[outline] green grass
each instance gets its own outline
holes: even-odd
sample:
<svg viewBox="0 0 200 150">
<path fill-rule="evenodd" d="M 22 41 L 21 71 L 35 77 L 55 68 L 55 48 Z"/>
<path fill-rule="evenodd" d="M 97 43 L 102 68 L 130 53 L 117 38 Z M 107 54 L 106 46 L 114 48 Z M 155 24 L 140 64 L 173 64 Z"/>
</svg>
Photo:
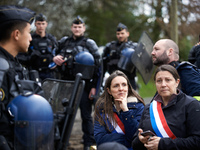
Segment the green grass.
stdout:
<svg viewBox="0 0 200 150">
<path fill-rule="evenodd" d="M 153 74 L 152 76 L 148 83 L 146 84 L 144 83 L 142 78 L 140 74 L 138 72 L 137 74 L 138 78 L 139 90 L 138 90 L 140 95 L 142 98 L 153 97 L 155 95 L 156 91 L 156 89 L 155 84 L 153 78 Z"/>
</svg>

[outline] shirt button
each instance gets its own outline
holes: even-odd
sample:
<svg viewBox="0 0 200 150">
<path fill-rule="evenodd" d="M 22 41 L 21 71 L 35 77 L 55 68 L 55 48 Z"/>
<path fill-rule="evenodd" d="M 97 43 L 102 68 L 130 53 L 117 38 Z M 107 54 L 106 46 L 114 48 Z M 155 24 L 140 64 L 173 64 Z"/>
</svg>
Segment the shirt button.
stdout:
<svg viewBox="0 0 200 150">
<path fill-rule="evenodd" d="M 134 118 L 134 116 L 132 114 L 132 118 Z"/>
</svg>

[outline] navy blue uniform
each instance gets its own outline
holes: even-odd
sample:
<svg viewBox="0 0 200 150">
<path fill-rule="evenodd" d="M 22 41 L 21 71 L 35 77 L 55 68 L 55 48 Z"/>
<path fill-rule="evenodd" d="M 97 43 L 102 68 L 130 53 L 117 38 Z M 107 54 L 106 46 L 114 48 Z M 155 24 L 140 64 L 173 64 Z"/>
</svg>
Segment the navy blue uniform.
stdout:
<svg viewBox="0 0 200 150">
<path fill-rule="evenodd" d="M 13 138 L 14 126 L 10 124 L 10 121 L 9 121 L 11 117 L 6 108 L 9 102 L 14 98 L 20 94 L 24 94 L 24 92 L 28 92 L 36 93 L 42 95 L 43 93 L 41 88 L 36 82 L 28 80 L 28 75 L 24 69 L 18 61 L 17 58 L 15 58 L 9 53 L 1 47 L 0 48 L 0 63 L 7 67 L 8 68 L 2 67 L 0 67 L 0 102 L 1 100 L 0 107 L 0 125 L 1 123 L 0 130 L 0 135 L 2 135 L 6 138 L 8 142 L 11 142 L 8 144 L 13 144 Z"/>
<path fill-rule="evenodd" d="M 85 80 L 86 84 L 82 97 L 80 104 L 81 115 L 82 121 L 82 130 L 84 134 L 83 137 L 85 146 L 89 146 L 93 144 L 95 142 L 94 137 L 93 120 L 91 115 L 92 111 L 92 102 L 89 98 L 88 99 L 91 88 L 96 88 L 98 77 L 97 71 L 99 64 L 99 60 L 100 56 L 98 52 L 98 48 L 95 42 L 91 39 L 87 38 L 83 36 L 76 39 L 76 40 L 72 37 L 64 37 L 59 41 L 58 42 L 58 50 L 56 51 L 56 55 L 61 55 L 68 61 L 61 66 L 57 66 L 61 74 L 61 79 L 66 80 L 73 80 L 75 79 L 74 68 L 73 64 L 75 55 L 79 53 L 79 52 L 86 51 L 92 54 L 94 58 L 96 67 L 96 71 L 93 72 L 95 72 L 92 79 L 87 79 Z"/>
<path fill-rule="evenodd" d="M 193 96 L 200 96 L 200 72 L 195 65 L 192 64 L 188 62 L 180 62 L 174 61 L 169 64 L 173 66 L 177 69 L 177 70 L 180 77 L 181 86 L 181 90 L 188 95 Z"/>
<path fill-rule="evenodd" d="M 106 44 L 105 48 L 104 49 L 102 59 L 103 57 L 103 62 L 104 74 L 106 71 L 110 74 L 116 70 L 120 70 L 124 72 L 126 74 L 130 81 L 133 88 L 136 89 L 136 84 L 135 80 L 136 72 L 136 68 L 133 69 L 133 72 L 130 73 L 130 72 L 123 70 L 120 69 L 117 65 L 119 61 L 121 55 L 121 51 L 125 48 L 131 48 L 135 50 L 136 46 L 137 48 L 137 43 L 131 41 L 123 42 L 125 43 L 120 43 L 117 41 L 113 41 L 111 42 Z"/>
<path fill-rule="evenodd" d="M 56 39 L 53 35 L 46 33 L 47 34 L 43 37 L 35 33 L 33 33 L 32 36 L 32 40 L 30 44 L 28 53 L 26 54 L 18 54 L 18 58 L 21 64 L 22 64 L 28 68 L 30 70 L 37 70 L 39 73 L 40 79 L 43 80 L 46 78 L 54 78 L 54 70 L 49 69 L 49 64 L 54 61 L 52 60 L 55 54 L 55 50 L 57 47 L 57 43 Z"/>
</svg>

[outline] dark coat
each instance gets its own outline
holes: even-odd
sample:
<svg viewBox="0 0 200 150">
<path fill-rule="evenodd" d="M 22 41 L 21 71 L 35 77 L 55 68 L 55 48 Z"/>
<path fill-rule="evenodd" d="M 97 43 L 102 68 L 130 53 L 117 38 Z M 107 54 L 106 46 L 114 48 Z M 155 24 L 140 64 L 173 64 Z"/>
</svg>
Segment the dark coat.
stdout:
<svg viewBox="0 0 200 150">
<path fill-rule="evenodd" d="M 199 102 L 195 99 L 187 95 L 180 91 L 180 92 L 172 101 L 171 100 L 167 106 L 162 107 L 163 112 L 169 127 L 174 134 L 177 138 L 173 140 L 174 139 L 168 138 L 161 138 L 161 139 L 158 146 L 158 150 L 199 150 L 200 148 L 200 131 L 199 127 L 200 123 L 200 107 Z M 139 128 L 143 129 L 143 131 L 150 130 L 154 132 L 155 133 L 151 125 L 149 110 L 150 104 L 146 105 L 138 127 Z M 133 150 L 146 150 L 146 149 L 143 144 L 139 140 L 138 136 L 138 132 L 136 132 L 135 136 L 134 134 L 134 139 L 132 143 Z"/>
<path fill-rule="evenodd" d="M 98 123 L 100 122 L 95 121 L 94 128 L 94 134 L 97 145 L 99 145 L 106 142 L 114 142 L 114 141 L 124 145 L 129 148 L 131 147 L 131 143 L 133 136 L 137 129 L 141 116 L 142 112 L 143 112 L 144 106 L 142 103 L 128 103 L 128 105 L 129 111 L 125 112 L 120 112 L 118 115 L 118 116 L 123 123 L 125 128 L 125 134 L 116 133 L 108 131 L 105 126 L 102 126 Z M 116 110 L 114 107 L 113 110 L 116 114 Z M 112 126 L 110 122 L 109 124 L 111 126 Z M 105 120 L 105 115 L 104 118 Z M 131 106 L 131 110 L 130 108 Z"/>
</svg>

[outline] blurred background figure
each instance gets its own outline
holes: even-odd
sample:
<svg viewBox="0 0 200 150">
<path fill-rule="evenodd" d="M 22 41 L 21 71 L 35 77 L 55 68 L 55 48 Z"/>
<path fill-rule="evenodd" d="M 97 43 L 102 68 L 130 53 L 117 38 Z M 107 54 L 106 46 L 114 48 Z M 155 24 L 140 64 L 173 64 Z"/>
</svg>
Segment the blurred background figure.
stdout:
<svg viewBox="0 0 200 150">
<path fill-rule="evenodd" d="M 57 47 L 57 43 L 56 38 L 52 35 L 46 32 L 46 29 L 48 24 L 46 16 L 42 14 L 38 14 L 35 18 L 35 23 L 36 31 L 31 34 L 32 38 L 32 40 L 30 44 L 28 53 L 24 54 L 20 53 L 18 56 L 18 58 L 21 64 L 28 68 L 30 70 L 36 70 L 39 72 L 39 76 L 41 80 L 42 81 L 47 78 L 54 78 L 54 70 L 49 68 L 49 65 L 52 61 L 53 63 L 53 58 L 55 55 L 55 50 Z"/>
<path fill-rule="evenodd" d="M 116 30 L 116 35 L 117 39 L 118 40 L 107 43 L 103 51 L 102 57 L 103 61 L 104 75 L 106 71 L 107 72 L 110 74 L 116 70 L 120 70 L 124 72 L 127 76 L 134 90 L 138 89 L 137 88 L 137 85 L 135 80 L 136 74 L 136 68 L 132 63 L 131 61 L 127 62 L 127 57 L 132 55 L 134 52 L 138 44 L 129 40 L 129 34 L 128 27 L 125 25 L 121 23 L 119 23 Z"/>
</svg>

